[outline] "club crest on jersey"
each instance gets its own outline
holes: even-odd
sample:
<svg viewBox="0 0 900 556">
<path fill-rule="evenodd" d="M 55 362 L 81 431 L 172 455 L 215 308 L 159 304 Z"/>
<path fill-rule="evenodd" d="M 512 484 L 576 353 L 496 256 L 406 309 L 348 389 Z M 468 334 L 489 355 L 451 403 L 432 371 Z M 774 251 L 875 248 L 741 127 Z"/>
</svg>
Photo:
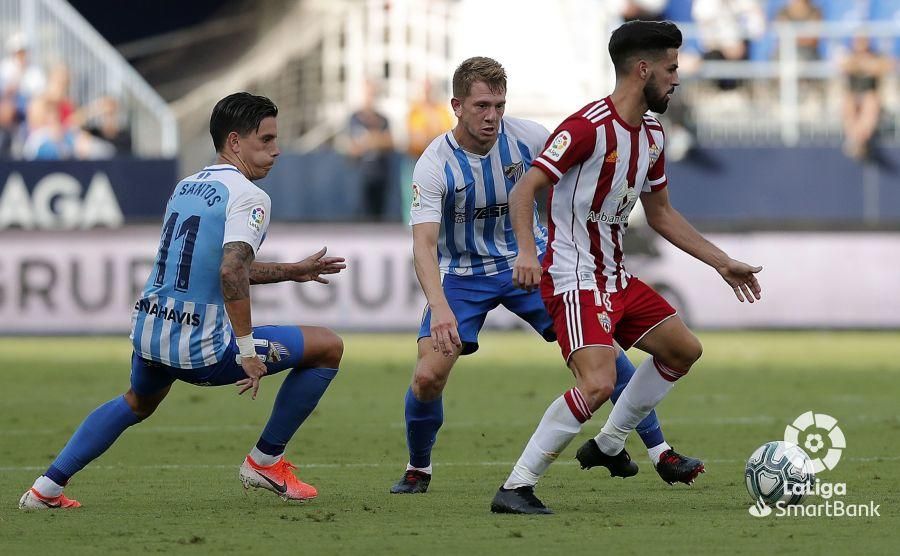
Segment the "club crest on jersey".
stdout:
<svg viewBox="0 0 900 556">
<path fill-rule="evenodd" d="M 558 162 L 571 144 L 571 136 L 568 131 L 563 131 L 555 136 L 550 146 L 543 153 L 547 158 L 555 162 Z"/>
<path fill-rule="evenodd" d="M 610 153 L 609 153 L 605 159 L 605 162 L 610 163 L 617 163 L 619 159 L 619 158 L 617 150 L 614 150 Z"/>
<path fill-rule="evenodd" d="M 649 156 L 651 165 L 656 163 L 661 153 L 661 149 L 655 144 L 652 144 L 649 149 Z"/>
<path fill-rule="evenodd" d="M 255 206 L 251 211 L 248 220 L 248 227 L 252 230 L 259 232 L 261 231 L 265 218 L 265 209 L 261 206 Z"/>
<path fill-rule="evenodd" d="M 504 167 L 503 168 L 503 172 L 505 177 L 509 180 L 513 182 L 517 182 L 521 178 L 524 173 L 524 161 L 520 161 Z"/>
<path fill-rule="evenodd" d="M 421 209 L 420 192 L 420 187 L 416 182 L 412 182 L 412 193 L 411 210 L 417 210 Z"/>
<path fill-rule="evenodd" d="M 600 211 L 589 211 L 588 216 L 588 221 L 596 223 L 600 223 L 612 225 L 627 224 L 630 213 L 634 206 L 639 195 L 638 191 L 635 187 L 626 185 L 626 187 L 614 197 L 617 203 L 615 214 L 610 214 Z"/>
<path fill-rule="evenodd" d="M 616 212 L 617 215 L 625 215 L 627 217 L 634 205 L 637 199 L 639 194 L 636 188 L 627 184 L 626 187 L 616 198 L 618 202 Z"/>
<path fill-rule="evenodd" d="M 598 315 L 598 319 L 603 329 L 606 333 L 610 333 L 611 329 L 611 320 L 607 312 L 605 310 Z"/>
</svg>

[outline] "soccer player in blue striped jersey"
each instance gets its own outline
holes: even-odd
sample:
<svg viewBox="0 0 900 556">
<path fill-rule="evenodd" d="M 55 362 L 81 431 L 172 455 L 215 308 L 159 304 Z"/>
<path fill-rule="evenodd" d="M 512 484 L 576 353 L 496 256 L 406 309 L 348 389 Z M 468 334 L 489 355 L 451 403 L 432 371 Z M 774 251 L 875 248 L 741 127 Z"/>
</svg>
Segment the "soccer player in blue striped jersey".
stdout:
<svg viewBox="0 0 900 556">
<path fill-rule="evenodd" d="M 237 92 L 217 102 L 210 120 L 210 131 L 218 156 L 217 163 L 178 182 L 167 204 L 156 263 L 133 310 L 131 338 L 134 346 L 130 390 L 94 410 L 82 423 L 50 467 L 20 499 L 20 509 L 72 508 L 81 505 L 62 493 L 69 478 L 107 450 L 124 430 L 153 414 L 176 380 L 203 386 L 237 384 L 239 395 L 249 390 L 255 400 L 261 377 L 289 370 L 279 390 L 271 416 L 258 441 L 240 466 L 239 476 L 245 488 L 252 486 L 271 490 L 284 499 L 312 499 L 318 492 L 293 474 L 294 466 L 284 458 L 285 446 L 316 405 L 337 372 L 343 350 L 342 340 L 329 329 L 305 326 L 251 326 L 250 285 L 287 281 L 328 283 L 326 276 L 346 268 L 342 258 L 325 256 L 325 249 L 297 263 L 261 263 L 253 260 L 266 235 L 270 217 L 270 198 L 252 182 L 266 176 L 280 153 L 277 144 L 276 107 L 268 98 Z"/>
<path fill-rule="evenodd" d="M 478 348 L 478 335 L 488 312 L 501 305 L 518 315 L 548 341 L 556 341 L 552 321 L 538 292 L 518 289 L 511 282 L 512 266 L 518 250 L 508 214 L 508 195 L 514 184 L 530 166 L 534 157 L 542 152 L 550 132 L 538 123 L 504 116 L 507 75 L 501 65 L 491 58 L 477 57 L 466 60 L 454 72 L 452 106 L 458 122 L 454 129 L 436 138 L 418 160 L 413 174 L 411 216 L 415 269 L 428 304 L 419 330 L 418 357 L 412 381 L 404 399 L 409 460 L 404 475 L 391 489 L 391 493 L 426 493 L 432 477 L 431 452 L 443 420 L 442 392 L 458 356 L 474 353 Z M 651 413 L 637 428 L 654 464 L 670 446 L 666 444 L 655 413 Z M 622 459 L 600 457 L 595 464 L 608 467 L 615 476 L 631 476 L 638 470 L 627 454 Z M 618 376 L 613 402 L 636 370 L 621 350 L 616 360 Z M 534 234 L 538 257 L 543 255 L 547 242 L 547 232 L 535 216 Z"/>
</svg>

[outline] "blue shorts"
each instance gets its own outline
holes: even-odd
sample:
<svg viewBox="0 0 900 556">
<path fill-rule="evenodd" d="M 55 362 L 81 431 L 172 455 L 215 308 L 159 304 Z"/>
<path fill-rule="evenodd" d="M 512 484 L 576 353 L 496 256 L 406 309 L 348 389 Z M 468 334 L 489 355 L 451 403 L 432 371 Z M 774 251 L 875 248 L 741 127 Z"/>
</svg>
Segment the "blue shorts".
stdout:
<svg viewBox="0 0 900 556">
<path fill-rule="evenodd" d="M 478 335 L 485 321 L 488 312 L 502 305 L 525 321 L 549 342 L 557 341 L 553 321 L 546 309 L 538 290 L 530 292 L 517 288 L 511 283 L 512 269 L 498 274 L 487 276 L 461 276 L 446 274 L 443 280 L 443 290 L 457 321 L 459 334 L 463 345 L 461 355 L 473 354 L 478 348 Z M 431 312 L 428 308 L 424 314 L 419 333 L 419 339 L 431 336 L 430 326 Z"/>
<path fill-rule="evenodd" d="M 192 369 L 180 369 L 142 358 L 135 353 L 132 358 L 131 387 L 136 394 L 146 396 L 160 391 L 178 380 L 201 386 L 216 386 L 232 384 L 246 376 L 237 358 L 239 351 L 233 337 L 222 358 L 218 363 L 204 367 Z M 303 357 L 304 341 L 301 329 L 297 326 L 261 326 L 252 328 L 257 352 L 264 359 L 268 375 L 298 367 Z"/>
</svg>

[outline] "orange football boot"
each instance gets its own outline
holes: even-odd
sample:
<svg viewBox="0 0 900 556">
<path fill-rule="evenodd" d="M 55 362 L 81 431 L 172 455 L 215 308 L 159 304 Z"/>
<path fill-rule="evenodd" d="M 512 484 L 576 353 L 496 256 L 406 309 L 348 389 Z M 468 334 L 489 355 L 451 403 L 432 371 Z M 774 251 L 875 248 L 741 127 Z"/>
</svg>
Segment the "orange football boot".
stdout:
<svg viewBox="0 0 900 556">
<path fill-rule="evenodd" d="M 68 498 L 62 494 L 53 498 L 44 496 L 38 492 L 35 488 L 31 488 L 23 494 L 18 504 L 19 509 L 33 509 L 37 510 L 56 509 L 65 509 L 82 507 L 78 501 Z"/>
<path fill-rule="evenodd" d="M 283 457 L 273 465 L 264 467 L 259 465 L 248 455 L 245 459 L 240 468 L 239 476 L 245 488 L 263 488 L 274 492 L 284 500 L 307 500 L 317 497 L 316 488 L 299 480 L 291 471 L 297 468 Z"/>
</svg>

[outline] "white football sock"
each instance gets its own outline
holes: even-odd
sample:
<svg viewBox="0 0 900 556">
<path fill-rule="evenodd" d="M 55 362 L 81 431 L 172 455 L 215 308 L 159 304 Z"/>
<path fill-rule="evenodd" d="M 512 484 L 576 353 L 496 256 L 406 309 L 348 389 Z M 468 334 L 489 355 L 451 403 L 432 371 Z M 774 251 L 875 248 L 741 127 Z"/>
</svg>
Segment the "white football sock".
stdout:
<svg viewBox="0 0 900 556">
<path fill-rule="evenodd" d="M 660 456 L 666 451 L 671 449 L 671 446 L 664 441 L 656 446 L 648 448 L 648 455 L 652 464 L 655 466 L 659 461 Z"/>
<path fill-rule="evenodd" d="M 512 489 L 524 486 L 533 486 L 561 452 L 581 430 L 582 423 L 572 412 L 566 398 L 577 399 L 580 408 L 589 411 L 587 404 L 581 405 L 583 398 L 577 389 L 572 389 L 552 402 L 548 408 L 513 469 L 503 488 Z M 589 419 L 590 413 L 584 414 L 579 415 Z"/>
<path fill-rule="evenodd" d="M 47 498 L 54 498 L 62 494 L 64 487 L 56 483 L 46 476 L 42 475 L 36 479 L 32 487 L 39 492 L 41 495 Z"/>
<path fill-rule="evenodd" d="M 649 414 L 674 386 L 674 381 L 670 381 L 663 378 L 657 368 L 652 357 L 644 360 L 638 368 L 613 407 L 606 422 L 595 439 L 600 450 L 607 455 L 616 455 L 624 448 L 627 435 Z"/>
<path fill-rule="evenodd" d="M 426 473 L 429 475 L 433 474 L 432 473 L 432 466 L 430 463 L 427 467 L 421 468 L 413 467 L 408 462 L 407 467 L 406 466 L 407 471 L 414 470 L 420 471 Z"/>
<path fill-rule="evenodd" d="M 251 459 L 257 464 L 262 467 L 268 467 L 275 464 L 283 457 L 283 453 L 276 456 L 269 455 L 262 452 L 255 446 L 251 449 L 250 455 Z"/>
</svg>

